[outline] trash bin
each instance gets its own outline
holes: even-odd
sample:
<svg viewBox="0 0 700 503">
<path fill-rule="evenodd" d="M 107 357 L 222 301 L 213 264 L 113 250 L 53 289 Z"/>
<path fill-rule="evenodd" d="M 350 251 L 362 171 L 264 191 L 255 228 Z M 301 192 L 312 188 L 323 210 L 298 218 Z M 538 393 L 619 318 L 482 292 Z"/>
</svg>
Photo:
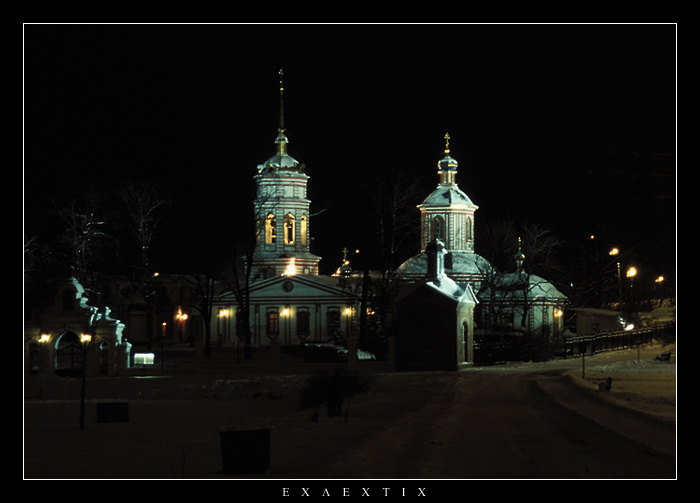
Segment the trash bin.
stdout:
<svg viewBox="0 0 700 503">
<path fill-rule="evenodd" d="M 223 472 L 229 474 L 263 474 L 269 469 L 270 461 L 270 429 L 244 430 L 227 429 L 220 432 L 223 467 Z"/>
</svg>

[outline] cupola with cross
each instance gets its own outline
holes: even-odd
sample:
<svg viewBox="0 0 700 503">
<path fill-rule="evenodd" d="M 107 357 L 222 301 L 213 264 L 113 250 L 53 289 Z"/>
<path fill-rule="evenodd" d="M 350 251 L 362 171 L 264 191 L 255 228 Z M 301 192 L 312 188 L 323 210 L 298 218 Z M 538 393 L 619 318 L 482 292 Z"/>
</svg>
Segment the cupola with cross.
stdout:
<svg viewBox="0 0 700 503">
<path fill-rule="evenodd" d="M 458 162 L 450 156 L 449 142 L 450 138 L 449 134 L 445 134 L 446 143 L 443 156 L 437 163 L 439 182 L 437 187 L 418 207 L 421 212 L 421 251 L 425 251 L 427 244 L 433 240 L 438 239 L 443 242 L 447 251 L 468 252 L 474 252 L 474 236 L 475 212 L 478 208 L 458 186 L 455 180 L 458 168 Z"/>
</svg>

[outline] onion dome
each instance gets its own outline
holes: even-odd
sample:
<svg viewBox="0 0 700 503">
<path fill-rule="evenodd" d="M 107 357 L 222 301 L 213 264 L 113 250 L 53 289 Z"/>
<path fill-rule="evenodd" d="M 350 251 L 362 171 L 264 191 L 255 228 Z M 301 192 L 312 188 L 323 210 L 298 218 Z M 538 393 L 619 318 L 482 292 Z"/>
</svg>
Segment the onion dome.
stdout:
<svg viewBox="0 0 700 503">
<path fill-rule="evenodd" d="M 450 137 L 447 132 L 445 136 L 446 143 L 444 153 L 444 157 L 438 161 L 437 166 L 441 184 L 454 184 L 454 177 L 457 171 L 458 165 L 457 161 L 450 156 L 449 141 Z"/>
</svg>

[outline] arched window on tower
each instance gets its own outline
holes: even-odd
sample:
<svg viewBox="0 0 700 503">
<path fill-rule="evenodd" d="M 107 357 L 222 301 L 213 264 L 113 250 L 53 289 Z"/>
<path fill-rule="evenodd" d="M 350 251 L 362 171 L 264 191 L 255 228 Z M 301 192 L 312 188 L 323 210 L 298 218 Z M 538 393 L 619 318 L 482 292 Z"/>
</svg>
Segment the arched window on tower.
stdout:
<svg viewBox="0 0 700 503">
<path fill-rule="evenodd" d="M 265 223 L 265 244 L 276 244 L 276 220 L 275 215 L 271 213 L 267 215 Z"/>
<path fill-rule="evenodd" d="M 292 213 L 288 213 L 284 218 L 284 244 L 294 244 L 295 240 L 295 218 Z"/>
<path fill-rule="evenodd" d="M 437 239 L 438 239 L 444 242 L 445 240 L 445 223 L 444 219 L 440 216 L 433 217 L 432 224 L 431 241 Z"/>
<path fill-rule="evenodd" d="M 469 241 L 473 239 L 473 225 L 472 220 L 471 218 L 467 218 L 466 229 L 467 236 L 466 234 L 466 236 L 468 241 Z"/>
<path fill-rule="evenodd" d="M 301 221 L 300 236 L 302 246 L 307 244 L 307 217 L 305 214 L 301 216 Z"/>
</svg>

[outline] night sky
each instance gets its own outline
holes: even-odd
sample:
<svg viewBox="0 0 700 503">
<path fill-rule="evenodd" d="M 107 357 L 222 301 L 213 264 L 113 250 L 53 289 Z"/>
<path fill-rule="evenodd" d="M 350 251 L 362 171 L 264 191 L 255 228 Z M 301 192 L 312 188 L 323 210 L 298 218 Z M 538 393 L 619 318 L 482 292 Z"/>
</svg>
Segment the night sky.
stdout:
<svg viewBox="0 0 700 503">
<path fill-rule="evenodd" d="M 390 170 L 421 181 L 426 196 L 437 185 L 436 163 L 442 155 L 445 133 L 449 131 L 451 154 L 459 163 L 458 184 L 478 206 L 477 229 L 504 216 L 532 221 L 552 229 L 574 248 L 593 233 L 610 244 L 633 250 L 627 258 L 648 275 L 674 275 L 676 243 L 676 26 L 672 24 L 550 25 L 40 25 L 24 25 L 24 221 L 26 234 L 50 235 L 45 214 L 53 203 L 86 186 L 116 187 L 128 180 L 151 182 L 173 199 L 154 246 L 175 265 L 179 251 L 198 248 L 200 233 L 235 222 L 242 203 L 248 204 L 255 167 L 274 153 L 279 108 L 278 69 L 285 68 L 285 116 L 290 154 L 306 165 L 313 210 L 326 210 L 311 223 L 315 252 L 322 256 L 322 273 L 338 267 L 343 246 L 354 248 L 362 239 L 362 229 L 347 222 L 355 216 L 364 181 L 373 174 Z"/>
</svg>

